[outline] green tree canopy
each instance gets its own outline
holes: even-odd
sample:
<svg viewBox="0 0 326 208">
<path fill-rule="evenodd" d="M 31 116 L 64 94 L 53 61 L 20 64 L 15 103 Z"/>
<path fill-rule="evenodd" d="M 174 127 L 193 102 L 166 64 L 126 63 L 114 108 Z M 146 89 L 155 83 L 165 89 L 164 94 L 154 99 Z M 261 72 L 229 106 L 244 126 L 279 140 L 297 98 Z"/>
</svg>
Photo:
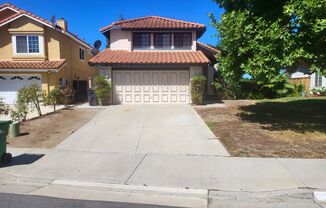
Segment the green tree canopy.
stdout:
<svg viewBox="0 0 326 208">
<path fill-rule="evenodd" d="M 285 78 L 282 72 L 287 71 L 293 71 L 299 66 L 304 66 L 311 70 L 326 74 L 325 58 L 326 42 L 326 0 L 275 0 L 271 1 L 255 0 L 215 0 L 225 11 L 220 21 L 216 21 L 215 16 L 211 14 L 213 24 L 218 30 L 220 38 L 220 44 L 222 48 L 222 54 L 218 58 L 220 62 L 220 69 L 223 76 L 231 82 L 238 83 L 242 78 L 245 73 L 251 75 L 252 82 L 265 88 L 274 88 L 276 84 L 280 87 L 275 80 L 279 80 L 283 84 Z"/>
</svg>

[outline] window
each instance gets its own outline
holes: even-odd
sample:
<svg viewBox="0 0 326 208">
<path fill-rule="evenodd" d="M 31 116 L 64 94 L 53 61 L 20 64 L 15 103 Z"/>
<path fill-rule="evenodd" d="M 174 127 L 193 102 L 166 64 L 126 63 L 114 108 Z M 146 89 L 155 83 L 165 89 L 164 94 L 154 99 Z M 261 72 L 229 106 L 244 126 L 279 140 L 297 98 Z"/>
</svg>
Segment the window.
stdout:
<svg viewBox="0 0 326 208">
<path fill-rule="evenodd" d="M 167 33 L 157 33 L 155 34 L 154 35 L 154 46 L 155 50 L 156 48 L 163 49 L 171 49 L 171 34 Z"/>
<path fill-rule="evenodd" d="M 136 49 L 149 49 L 151 44 L 150 38 L 150 34 L 148 33 L 134 33 L 133 36 L 133 48 Z"/>
<path fill-rule="evenodd" d="M 85 60 L 85 50 L 83 48 L 79 48 L 79 56 L 80 60 Z"/>
<path fill-rule="evenodd" d="M 315 79 L 315 87 L 321 87 L 322 85 L 322 77 L 324 76 L 318 75 L 316 72 Z"/>
<path fill-rule="evenodd" d="M 32 35 L 30 36 L 16 36 L 16 53 L 21 54 L 39 54 L 40 52 L 40 36 Z"/>
<path fill-rule="evenodd" d="M 175 49 L 191 49 L 192 43 L 192 37 L 191 33 L 175 33 L 174 36 L 174 43 Z"/>
</svg>

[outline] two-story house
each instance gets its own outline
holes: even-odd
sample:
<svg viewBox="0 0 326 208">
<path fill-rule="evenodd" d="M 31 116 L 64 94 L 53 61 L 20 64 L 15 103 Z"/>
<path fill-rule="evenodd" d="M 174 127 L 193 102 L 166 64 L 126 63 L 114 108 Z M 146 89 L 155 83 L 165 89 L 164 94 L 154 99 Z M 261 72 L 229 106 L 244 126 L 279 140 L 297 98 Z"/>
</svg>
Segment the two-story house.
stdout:
<svg viewBox="0 0 326 208">
<path fill-rule="evenodd" d="M 69 87 L 73 89 L 74 81 L 88 80 L 88 78 L 95 75 L 96 71 L 91 69 L 87 62 L 93 57 L 88 51 L 93 48 L 67 30 L 68 26 L 67 22 L 63 19 L 51 22 L 27 11 L 10 4 L 4 4 L 0 6 L 0 97 L 4 98 L 5 102 L 10 104 L 14 102 L 16 98 L 18 89 L 36 82 L 46 93 L 54 87 Z"/>
<path fill-rule="evenodd" d="M 125 20 L 113 23 L 99 30 L 107 37 L 107 46 L 109 47 L 97 55 L 90 60 L 89 64 L 98 68 L 100 73 L 106 76 L 111 80 L 113 92 L 111 97 L 114 104 L 127 103 L 191 103 L 189 87 L 191 77 L 198 74 L 210 75 L 210 81 L 212 75 L 213 67 L 209 67 L 210 61 L 204 52 L 213 54 L 219 51 L 204 44 L 198 44 L 197 39 L 201 37 L 206 30 L 205 25 L 196 23 L 155 16 L 147 16 L 147 17 Z M 211 70 L 210 74 L 207 70 Z"/>
</svg>

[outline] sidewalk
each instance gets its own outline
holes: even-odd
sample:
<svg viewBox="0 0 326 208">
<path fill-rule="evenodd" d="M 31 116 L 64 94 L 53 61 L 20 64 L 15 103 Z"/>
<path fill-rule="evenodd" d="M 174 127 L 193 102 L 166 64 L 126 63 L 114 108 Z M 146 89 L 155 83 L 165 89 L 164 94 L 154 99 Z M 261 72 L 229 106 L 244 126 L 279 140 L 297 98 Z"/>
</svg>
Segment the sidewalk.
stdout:
<svg viewBox="0 0 326 208">
<path fill-rule="evenodd" d="M 0 179 L 1 187 L 0 192 L 6 192 L 20 194 L 27 194 L 67 198 L 89 199 L 93 197 L 97 200 L 126 201 L 141 202 L 145 200 L 147 204 L 158 204 L 170 206 L 194 207 L 207 207 L 208 199 L 221 203 L 221 193 L 231 197 L 232 194 L 248 192 L 249 193 L 272 193 L 289 190 L 304 191 L 305 196 L 312 196 L 312 189 L 326 190 L 326 160 L 298 159 L 240 158 L 227 157 L 153 154 L 137 154 L 77 151 L 68 151 L 55 149 L 50 151 L 44 150 L 13 149 L 8 149 L 17 157 L 24 155 L 46 155 L 28 164 L 23 163 L 12 166 L 0 168 Z M 259 196 L 253 195 L 251 201 L 260 200 Z M 311 199 L 296 197 L 299 201 Z M 218 199 L 214 198 L 217 194 Z M 216 206 L 212 203 L 211 207 Z"/>
<path fill-rule="evenodd" d="M 134 185 L 142 185 L 164 187 L 204 189 L 214 189 L 232 191 L 264 191 L 286 189 L 304 187 L 309 188 L 326 189 L 326 159 L 287 159 L 265 158 L 246 158 L 207 156 L 178 155 L 156 154 L 146 154 L 106 152 L 78 151 L 53 149 L 45 156 L 31 164 L 25 165 L 19 165 L 1 168 L 0 171 L 8 173 L 12 175 L 53 180 L 73 180 Z M 16 149 L 8 149 L 17 156 L 24 153 Z M 35 150 L 38 155 L 47 153 L 47 150 Z M 32 154 L 32 149 L 25 154 Z"/>
</svg>

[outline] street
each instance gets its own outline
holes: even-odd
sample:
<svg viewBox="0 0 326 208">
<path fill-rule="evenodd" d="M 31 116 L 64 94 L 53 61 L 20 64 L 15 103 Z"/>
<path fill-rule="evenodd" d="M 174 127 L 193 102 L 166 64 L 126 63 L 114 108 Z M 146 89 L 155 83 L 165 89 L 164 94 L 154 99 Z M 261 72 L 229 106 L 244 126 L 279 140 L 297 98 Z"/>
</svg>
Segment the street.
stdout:
<svg viewBox="0 0 326 208">
<path fill-rule="evenodd" d="M 167 206 L 147 205 L 143 204 L 121 203 L 115 202 L 91 201 L 83 200 L 76 200 L 57 198 L 48 197 L 34 196 L 20 195 L 14 194 L 0 193 L 0 207 L 3 208 L 50 208 L 54 207 L 67 208 L 121 208 L 162 208 Z M 173 207 L 168 207 L 171 208 Z"/>
</svg>

